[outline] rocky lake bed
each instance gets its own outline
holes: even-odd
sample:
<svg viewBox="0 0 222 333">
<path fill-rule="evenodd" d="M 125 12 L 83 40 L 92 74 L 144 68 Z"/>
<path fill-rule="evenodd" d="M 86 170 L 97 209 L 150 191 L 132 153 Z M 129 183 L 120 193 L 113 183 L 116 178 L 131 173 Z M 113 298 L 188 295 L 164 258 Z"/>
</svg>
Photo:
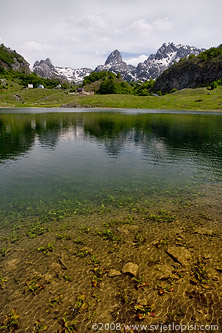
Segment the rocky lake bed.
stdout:
<svg viewBox="0 0 222 333">
<path fill-rule="evenodd" d="M 0 267 L 1 277 L 0 304 L 1 332 L 7 332 L 14 329 L 18 332 L 92 332 L 97 325 L 121 325 L 122 332 L 127 332 L 123 325 L 142 324 L 152 325 L 163 324 L 217 325 L 222 326 L 221 299 L 222 268 L 221 263 L 221 235 L 220 217 L 216 212 L 220 197 L 213 205 L 203 196 L 201 202 L 197 199 L 187 200 L 181 205 L 159 199 L 158 203 L 151 201 L 120 208 L 102 207 L 99 211 L 66 217 L 49 215 L 48 220 L 25 221 L 20 225 L 9 230 L 1 230 L 1 260 Z M 116 326 L 118 331 L 120 326 Z"/>
</svg>

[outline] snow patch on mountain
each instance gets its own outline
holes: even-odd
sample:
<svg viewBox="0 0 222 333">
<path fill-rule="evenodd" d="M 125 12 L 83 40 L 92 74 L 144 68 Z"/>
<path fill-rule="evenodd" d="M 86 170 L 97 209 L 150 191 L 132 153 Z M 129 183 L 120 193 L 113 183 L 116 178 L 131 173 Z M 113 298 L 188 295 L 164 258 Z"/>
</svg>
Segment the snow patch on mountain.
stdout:
<svg viewBox="0 0 222 333">
<path fill-rule="evenodd" d="M 173 43 L 168 42 L 163 44 L 157 51 L 156 54 L 152 54 L 142 63 L 138 64 L 136 72 L 137 79 L 143 81 L 148 80 L 151 78 L 155 79 L 161 75 L 167 68 L 171 66 L 182 58 L 185 58 L 192 54 L 196 56 L 201 52 L 202 52 L 206 49 L 199 49 L 193 46 L 185 45 L 180 44 L 176 45 Z"/>
<path fill-rule="evenodd" d="M 151 54 L 144 60 L 144 55 L 141 56 L 144 61 L 139 63 L 136 67 L 130 64 L 130 60 L 124 62 L 120 53 L 118 50 L 114 50 L 107 58 L 104 65 L 100 65 L 95 68 L 95 72 L 106 71 L 110 71 L 116 74 L 119 73 L 125 81 L 144 81 L 152 79 L 157 79 L 164 71 L 182 58 L 185 58 L 192 54 L 197 55 L 206 49 L 199 49 L 193 46 L 179 44 L 175 45 L 173 42 L 169 42 L 164 44 L 157 50 L 156 54 Z M 68 67 L 57 67 L 53 66 L 51 60 L 47 58 L 46 60 L 36 61 L 33 67 L 33 71 L 38 75 L 45 78 L 54 78 L 71 82 L 73 81 L 77 84 L 81 84 L 83 81 L 85 76 L 88 76 L 92 71 L 92 69 L 86 68 L 75 69 Z M 132 58 L 132 62 L 136 61 Z"/>
<path fill-rule="evenodd" d="M 176 45 L 173 43 L 169 42 L 164 44 L 157 50 L 156 54 L 152 54 L 144 61 L 139 63 L 136 67 L 128 63 L 130 62 L 128 59 L 127 63 L 123 61 L 120 52 L 117 50 L 113 51 L 108 57 L 104 65 L 100 65 L 96 67 L 95 71 L 111 71 L 115 73 L 115 74 L 120 73 L 124 80 L 129 81 L 144 81 L 148 80 L 152 78 L 155 79 L 159 76 L 169 67 L 182 58 L 188 57 L 191 54 L 197 55 L 205 49 L 199 49 L 193 46 L 184 45 L 180 44 Z"/>
<path fill-rule="evenodd" d="M 92 69 L 87 68 L 75 69 L 68 67 L 55 67 L 56 71 L 63 77 L 64 77 L 70 82 L 74 81 L 77 84 L 79 84 L 83 82 L 85 76 L 89 76 L 92 71 Z"/>
<path fill-rule="evenodd" d="M 92 71 L 92 69 L 86 68 L 75 69 L 68 67 L 57 67 L 53 66 L 51 61 L 48 57 L 46 60 L 36 61 L 33 67 L 33 72 L 40 76 L 44 78 L 57 79 L 64 81 L 75 82 L 75 84 L 81 84 L 83 81 L 85 76 L 89 76 Z"/>
<path fill-rule="evenodd" d="M 122 57 L 119 51 L 117 50 L 115 50 L 109 55 L 104 65 L 100 65 L 96 67 L 95 71 L 97 72 L 104 71 L 110 71 L 116 74 L 119 73 L 125 81 L 134 81 L 135 79 L 134 71 L 137 68 L 131 65 L 127 65 L 122 59 Z"/>
</svg>

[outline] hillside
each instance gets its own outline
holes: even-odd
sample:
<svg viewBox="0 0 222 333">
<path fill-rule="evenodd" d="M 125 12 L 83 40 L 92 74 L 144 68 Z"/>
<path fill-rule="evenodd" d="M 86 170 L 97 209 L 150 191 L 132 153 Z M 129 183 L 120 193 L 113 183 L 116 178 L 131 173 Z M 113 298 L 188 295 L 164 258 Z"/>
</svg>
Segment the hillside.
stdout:
<svg viewBox="0 0 222 333">
<path fill-rule="evenodd" d="M 168 69 L 161 75 L 157 79 L 153 87 L 154 92 L 155 91 L 169 92 L 173 89 L 195 88 L 197 87 L 206 86 L 210 84 L 214 81 L 220 80 L 222 77 L 222 44 L 218 48 L 211 48 L 201 53 L 197 56 L 191 56 L 187 59 L 185 59 L 176 64 L 175 64 Z"/>
<path fill-rule="evenodd" d="M 145 109 L 185 110 L 213 110 L 222 111 L 222 86 L 210 91 L 206 88 L 189 89 L 185 89 L 169 94 L 162 96 L 146 96 L 124 95 L 114 94 L 85 96 L 76 94 L 69 94 L 66 90 L 50 89 L 24 89 L 19 85 L 8 80 L 8 89 L 0 91 L 0 107 L 5 107 L 9 108 L 18 107 L 61 107 L 61 106 L 74 108 L 79 107 L 112 108 Z"/>
<path fill-rule="evenodd" d="M 29 63 L 19 54 L 15 51 L 11 50 L 12 49 L 5 47 L 2 43 L 0 46 L 0 73 L 5 70 L 7 71 L 10 70 L 18 71 L 26 74 L 30 74 L 31 72 L 29 68 Z"/>
</svg>

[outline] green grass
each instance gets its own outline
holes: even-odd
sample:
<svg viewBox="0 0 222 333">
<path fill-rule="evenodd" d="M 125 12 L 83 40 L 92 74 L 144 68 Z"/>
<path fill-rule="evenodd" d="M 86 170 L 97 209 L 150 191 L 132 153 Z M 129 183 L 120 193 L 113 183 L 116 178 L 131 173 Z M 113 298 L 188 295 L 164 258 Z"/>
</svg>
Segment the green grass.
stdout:
<svg viewBox="0 0 222 333">
<path fill-rule="evenodd" d="M 0 107 L 59 107 L 64 104 L 70 104 L 71 106 L 107 108 L 118 108 L 141 109 L 159 109 L 182 110 L 222 110 L 222 86 L 220 86 L 214 90 L 208 90 L 207 88 L 185 89 L 163 96 L 145 96 L 123 95 L 98 95 L 84 96 L 69 94 L 62 90 L 50 89 L 22 89 L 19 85 L 14 82 L 8 82 L 9 86 L 8 90 L 0 90 Z"/>
</svg>

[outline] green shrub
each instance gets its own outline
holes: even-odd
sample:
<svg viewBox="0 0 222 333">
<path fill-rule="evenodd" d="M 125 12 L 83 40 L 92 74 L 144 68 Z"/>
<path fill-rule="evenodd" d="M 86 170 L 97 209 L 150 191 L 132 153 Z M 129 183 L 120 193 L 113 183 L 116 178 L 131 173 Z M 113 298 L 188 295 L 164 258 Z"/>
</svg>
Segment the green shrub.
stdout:
<svg viewBox="0 0 222 333">
<path fill-rule="evenodd" d="M 220 55 L 222 55 L 222 49 L 219 45 L 219 47 L 213 47 L 199 54 L 198 57 L 202 59 L 203 61 L 207 61 L 207 60 L 211 59 Z"/>
<path fill-rule="evenodd" d="M 135 85 L 134 83 L 134 89 L 133 93 L 134 95 L 143 96 L 148 96 L 150 95 L 149 91 L 152 86 L 153 86 L 155 81 L 152 78 L 148 81 L 143 82 L 145 83 L 139 82 L 138 81 Z"/>
<path fill-rule="evenodd" d="M 112 72 L 102 71 L 100 72 L 93 72 L 88 76 L 85 77 L 83 82 L 83 86 L 88 85 L 86 84 L 90 84 L 99 80 L 104 79 Z"/>
<path fill-rule="evenodd" d="M 217 81 L 213 81 L 210 86 L 211 90 L 213 90 L 217 88 L 218 86 L 218 85 Z"/>
<path fill-rule="evenodd" d="M 179 89 L 174 88 L 169 92 L 172 93 L 173 93 L 177 91 Z"/>
</svg>

